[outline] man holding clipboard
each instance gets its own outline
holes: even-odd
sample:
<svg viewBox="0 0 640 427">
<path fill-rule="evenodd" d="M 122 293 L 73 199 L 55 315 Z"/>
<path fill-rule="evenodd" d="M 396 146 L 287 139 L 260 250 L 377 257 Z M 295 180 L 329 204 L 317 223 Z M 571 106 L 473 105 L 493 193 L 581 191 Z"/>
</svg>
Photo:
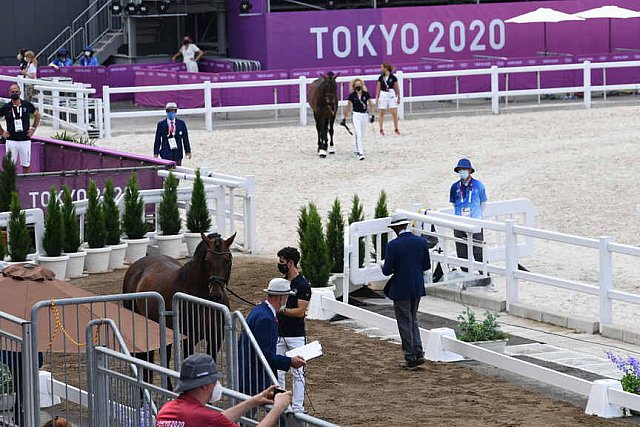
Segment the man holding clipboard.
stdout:
<svg viewBox="0 0 640 427">
<path fill-rule="evenodd" d="M 154 149 L 154 157 L 160 156 L 162 159 L 174 161 L 180 167 L 183 157 L 183 150 L 187 158 L 191 160 L 191 151 L 186 123 L 177 118 L 177 104 L 173 102 L 168 102 L 165 107 L 166 113 L 166 119 L 158 122 L 155 136 Z"/>
</svg>

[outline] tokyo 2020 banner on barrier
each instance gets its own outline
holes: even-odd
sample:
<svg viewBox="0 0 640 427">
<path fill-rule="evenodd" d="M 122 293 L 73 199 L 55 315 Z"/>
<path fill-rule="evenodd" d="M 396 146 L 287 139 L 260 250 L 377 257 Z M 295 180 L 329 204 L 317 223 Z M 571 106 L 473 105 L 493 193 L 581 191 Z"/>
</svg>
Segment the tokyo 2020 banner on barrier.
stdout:
<svg viewBox="0 0 640 427">
<path fill-rule="evenodd" d="M 613 4 L 640 11 L 640 4 L 630 0 L 577 0 L 421 7 L 364 9 L 315 12 L 296 12 L 266 13 L 266 4 L 255 2 L 252 16 L 230 16 L 230 56 L 260 60 L 264 68 L 277 69 L 378 64 L 382 62 L 401 63 L 428 61 L 433 58 L 470 59 L 477 55 L 486 55 L 504 57 L 532 57 L 545 49 L 543 23 L 517 24 L 504 23 L 507 19 L 543 7 L 551 8 L 568 13 L 574 13 L 608 4 Z M 576 54 L 606 53 L 609 49 L 608 19 L 590 19 L 584 21 L 547 24 L 547 51 Z M 613 19 L 612 24 L 612 48 L 640 49 L 640 19 Z"/>
</svg>

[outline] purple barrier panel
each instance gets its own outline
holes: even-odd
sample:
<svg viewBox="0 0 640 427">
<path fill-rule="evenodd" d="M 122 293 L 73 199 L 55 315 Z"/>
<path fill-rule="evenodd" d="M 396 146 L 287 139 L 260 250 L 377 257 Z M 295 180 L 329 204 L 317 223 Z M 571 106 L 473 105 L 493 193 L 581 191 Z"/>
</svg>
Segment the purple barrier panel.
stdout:
<svg viewBox="0 0 640 427">
<path fill-rule="evenodd" d="M 439 77 L 430 79 L 429 80 L 433 86 L 434 90 L 434 94 L 450 94 L 455 93 L 455 77 Z M 458 63 L 450 62 L 442 63 L 438 63 L 434 64 L 433 69 L 435 71 L 450 71 L 458 69 L 466 69 L 468 66 L 468 62 L 462 61 Z"/>
<path fill-rule="evenodd" d="M 358 74 L 364 74 L 364 69 L 361 67 L 332 67 L 328 68 L 307 68 L 293 69 L 289 71 L 289 78 L 299 78 L 300 76 L 304 76 L 310 79 L 314 79 L 322 74 L 330 71 L 343 76 L 350 76 Z M 349 82 L 338 83 L 338 95 L 340 99 L 346 99 L 349 93 Z M 290 87 L 290 91 L 289 102 L 299 102 L 299 86 L 295 85 Z"/>
<path fill-rule="evenodd" d="M 135 86 L 174 85 L 178 83 L 178 73 L 170 72 L 147 70 L 137 70 L 135 73 Z M 157 107 L 163 108 L 169 102 L 176 102 L 180 97 L 180 91 L 165 91 L 161 92 L 135 93 L 134 98 L 135 105 Z"/>
<path fill-rule="evenodd" d="M 105 85 L 109 85 L 109 74 L 107 68 L 102 66 L 92 67 L 86 67 L 74 66 L 72 67 L 65 67 L 61 69 L 64 75 L 72 78 L 74 82 L 79 82 L 91 85 L 97 91 L 92 97 L 102 97 L 102 87 Z"/>
<path fill-rule="evenodd" d="M 640 67 L 634 67 L 632 68 L 610 68 L 606 70 L 606 84 L 626 84 L 635 83 L 640 80 Z M 640 59 L 640 54 L 632 53 L 615 53 L 613 54 L 587 55 L 582 55 L 575 58 L 577 62 L 591 61 L 592 63 L 603 62 L 611 62 L 636 61 Z M 604 83 L 604 70 L 600 69 L 592 70 L 591 81 L 591 85 L 600 85 Z"/>
<path fill-rule="evenodd" d="M 458 78 L 459 82 L 459 93 L 480 92 L 486 92 L 491 90 L 491 79 L 490 75 L 479 75 L 477 76 L 463 76 Z M 469 61 L 460 63 L 461 65 L 458 69 L 489 69 L 494 65 L 496 65 L 497 60 L 477 60 L 475 61 Z M 500 87 L 504 87 L 504 76 L 500 76 L 499 81 Z M 458 64 L 457 60 L 454 64 Z M 465 64 L 464 68 L 461 64 Z"/>
<path fill-rule="evenodd" d="M 0 66 L 0 75 L 9 76 L 15 76 L 19 75 L 19 66 Z M 5 81 L 0 81 L 0 96 L 7 97 L 9 86 L 13 83 Z"/>
<path fill-rule="evenodd" d="M 204 90 L 185 90 L 179 92 L 179 97 L 177 103 L 180 108 L 199 108 L 204 106 Z M 183 72 L 178 74 L 178 84 L 193 84 L 202 83 L 206 81 L 214 82 L 218 81 L 217 75 L 212 73 L 195 73 Z M 220 105 L 220 89 L 212 89 L 212 105 L 215 106 Z"/>
<path fill-rule="evenodd" d="M 274 90 L 275 87 L 259 87 L 257 88 L 231 88 L 221 89 L 221 105 L 226 106 L 250 105 L 263 104 L 273 104 L 275 95 Z M 258 81 L 263 80 L 288 79 L 288 72 L 285 70 L 274 70 L 272 71 L 262 71 L 235 73 L 218 73 L 219 82 L 246 81 Z M 282 86 L 278 86 L 278 102 L 285 103 L 289 98 L 287 88 Z"/>
<path fill-rule="evenodd" d="M 220 59 L 216 59 L 204 58 L 199 61 L 199 72 L 212 73 L 229 72 L 233 72 L 233 64 L 226 60 Z"/>
<path fill-rule="evenodd" d="M 120 64 L 118 65 L 112 65 L 108 67 L 108 81 L 110 87 L 132 87 L 135 83 L 135 64 Z M 110 96 L 112 101 L 134 101 L 134 93 L 124 93 L 122 94 L 114 94 Z"/>
<path fill-rule="evenodd" d="M 161 63 L 135 64 L 142 69 L 151 69 L 163 71 L 186 71 L 186 65 L 181 62 L 165 62 Z"/>
<path fill-rule="evenodd" d="M 31 172 L 41 172 L 46 170 L 43 164 L 43 148 L 41 144 L 32 140 L 31 155 Z M 0 144 L 0 160 L 6 155 L 6 144 Z M 19 162 L 16 166 L 17 173 L 19 174 L 23 173 L 23 169 Z M 0 161 L 0 170 L 2 170 L 2 166 Z M 20 188 L 20 192 L 22 191 Z"/>
<path fill-rule="evenodd" d="M 540 76 L 541 87 L 546 88 L 551 88 L 572 86 L 582 84 L 582 70 L 568 70 L 564 71 L 542 72 Z M 575 62 L 572 57 L 543 57 L 540 61 L 540 65 L 547 65 L 570 64 Z"/>
</svg>

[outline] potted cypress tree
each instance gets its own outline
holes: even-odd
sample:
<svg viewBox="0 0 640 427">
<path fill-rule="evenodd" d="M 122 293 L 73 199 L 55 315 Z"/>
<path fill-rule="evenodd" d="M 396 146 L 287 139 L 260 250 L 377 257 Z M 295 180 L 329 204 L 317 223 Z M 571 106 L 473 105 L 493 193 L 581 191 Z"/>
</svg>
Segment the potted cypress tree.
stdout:
<svg viewBox="0 0 640 427">
<path fill-rule="evenodd" d="M 19 197 L 17 192 L 13 192 L 11 195 L 10 214 L 8 225 L 8 233 L 9 253 L 11 262 L 18 263 L 27 261 L 27 257 L 31 245 L 31 241 L 26 222 L 26 215 L 21 209 Z"/>
<path fill-rule="evenodd" d="M 7 252 L 5 244 L 4 239 L 0 239 L 0 262 L 4 261 L 5 255 L 6 257 Z"/>
<path fill-rule="evenodd" d="M 374 219 L 389 217 L 389 213 L 387 205 L 387 195 L 385 191 L 381 190 L 374 212 Z M 380 258 L 384 259 L 386 247 L 388 240 L 388 234 L 384 232 L 381 236 L 380 249 L 381 247 L 381 254 Z M 373 245 L 375 250 L 377 243 L 377 236 L 373 236 Z"/>
<path fill-rule="evenodd" d="M 181 219 L 179 214 L 177 193 L 178 181 L 171 171 L 164 182 L 162 198 L 159 208 L 159 222 L 161 234 L 156 236 L 159 252 L 170 257 L 175 258 L 180 257 L 182 242 L 184 235 L 180 234 L 181 226 Z"/>
<path fill-rule="evenodd" d="M 119 269 L 124 268 L 124 260 L 127 247 L 127 243 L 121 241 L 120 212 L 115 200 L 115 193 L 112 180 L 108 178 L 105 182 L 105 187 L 103 197 L 103 203 L 105 227 L 105 242 L 111 249 L 109 264 L 109 270 Z"/>
<path fill-rule="evenodd" d="M 128 245 L 125 255 L 125 260 L 131 264 L 147 255 L 146 254 L 149 242 L 149 238 L 145 236 L 147 232 L 147 228 L 143 218 L 144 214 L 144 203 L 139 193 L 136 173 L 133 172 L 127 184 L 124 195 L 124 211 L 122 221 L 122 228 L 127 238 L 123 239 Z"/>
<path fill-rule="evenodd" d="M 13 192 L 17 192 L 16 181 L 16 167 L 11 158 L 11 153 L 9 152 L 2 158 L 2 170 L 0 170 L 0 212 L 8 212 L 10 209 L 11 196 Z M 8 241 L 7 236 L 7 230 L 2 228 L 0 238 L 5 246 L 5 250 Z"/>
<path fill-rule="evenodd" d="M 106 235 L 105 230 L 104 215 L 102 203 L 99 198 L 96 183 L 90 179 L 88 194 L 88 205 L 85 220 L 85 238 L 87 246 L 84 250 L 88 253 L 85 259 L 85 266 L 88 273 L 100 273 L 107 272 L 109 268 L 109 261 L 111 249 L 110 247 L 105 246 Z"/>
<path fill-rule="evenodd" d="M 301 253 L 301 267 L 305 276 L 310 282 L 312 289 L 312 296 L 309 305 L 308 318 L 313 319 L 325 319 L 332 317 L 332 314 L 327 313 L 322 310 L 321 299 L 324 295 L 330 298 L 335 298 L 334 294 L 335 286 L 329 286 L 328 282 L 331 270 L 331 261 L 328 248 L 323 230 L 322 222 L 316 206 L 311 202 L 306 210 L 307 215 L 305 228 L 303 232 L 303 239 L 300 245 Z"/>
<path fill-rule="evenodd" d="M 80 250 L 81 243 L 80 236 L 80 228 L 69 187 L 65 185 L 63 188 L 62 201 L 62 218 L 64 231 L 63 248 L 63 253 L 69 256 L 66 273 L 66 278 L 77 278 L 83 276 L 86 252 Z"/>
<path fill-rule="evenodd" d="M 201 176 L 200 169 L 197 169 L 195 175 L 196 177 L 193 183 L 192 195 L 187 216 L 187 228 L 189 232 L 185 233 L 184 237 L 186 242 L 189 256 L 193 256 L 198 245 L 202 239 L 200 233 L 208 234 L 211 227 L 211 219 L 208 208 L 207 203 L 204 185 Z"/>
<path fill-rule="evenodd" d="M 42 255 L 38 257 L 38 263 L 54 272 L 56 279 L 60 280 L 64 280 L 66 272 L 69 255 L 62 254 L 65 230 L 59 201 L 56 188 L 51 186 L 49 194 L 49 202 L 47 208 L 47 214 L 45 218 L 45 227 L 43 239 L 43 246 L 46 256 Z"/>
<path fill-rule="evenodd" d="M 351 224 L 355 222 L 363 221 L 365 219 L 363 205 L 358 195 L 356 193 L 352 199 L 352 208 L 348 218 L 348 223 Z M 364 267 L 365 251 L 365 238 L 361 237 L 359 240 L 359 267 Z"/>
<path fill-rule="evenodd" d="M 328 215 L 326 230 L 326 238 L 331 264 L 331 283 L 338 287 L 338 293 L 342 288 L 344 277 L 343 273 L 344 261 L 344 231 L 345 223 L 340 201 L 338 198 L 335 198 L 331 210 Z"/>
</svg>

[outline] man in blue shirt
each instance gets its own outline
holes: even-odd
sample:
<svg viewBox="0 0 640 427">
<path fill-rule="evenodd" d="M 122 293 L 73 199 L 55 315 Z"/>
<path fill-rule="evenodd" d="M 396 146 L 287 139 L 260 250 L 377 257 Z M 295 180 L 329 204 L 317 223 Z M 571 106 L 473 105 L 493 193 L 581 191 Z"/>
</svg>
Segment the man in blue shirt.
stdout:
<svg viewBox="0 0 640 427">
<path fill-rule="evenodd" d="M 479 219 L 484 219 L 484 211 L 487 200 L 486 192 L 484 184 L 470 176 L 476 171 L 472 166 L 471 161 L 465 158 L 461 158 L 453 171 L 459 174 L 460 179 L 452 184 L 450 191 L 450 202 L 453 204 L 455 215 Z M 456 241 L 456 250 L 458 258 L 467 259 L 467 244 Z M 473 252 L 474 259 L 479 262 L 483 262 L 483 255 L 482 246 L 478 245 L 473 245 Z M 473 233 L 473 241 L 480 244 L 484 241 L 483 230 L 477 233 Z M 454 237 L 461 239 L 467 239 L 467 233 L 459 230 L 454 230 Z M 490 278 L 484 281 L 483 285 L 490 285 Z M 462 271 L 466 272 L 468 268 L 462 267 Z"/>
<path fill-rule="evenodd" d="M 385 295 L 393 301 L 394 309 L 402 344 L 402 348 L 406 362 L 403 367 L 414 371 L 425 362 L 417 317 L 418 308 L 421 297 L 426 295 L 424 284 L 424 271 L 430 270 L 431 264 L 427 241 L 411 233 L 407 228 L 410 221 L 401 215 L 393 215 L 390 228 L 397 234 L 397 238 L 387 243 L 382 273 L 386 276 L 392 275 L 384 289 Z"/>
<path fill-rule="evenodd" d="M 83 56 L 80 58 L 79 63 L 80 66 L 100 66 L 98 59 L 95 55 L 92 45 L 87 45 L 83 51 Z"/>
</svg>

